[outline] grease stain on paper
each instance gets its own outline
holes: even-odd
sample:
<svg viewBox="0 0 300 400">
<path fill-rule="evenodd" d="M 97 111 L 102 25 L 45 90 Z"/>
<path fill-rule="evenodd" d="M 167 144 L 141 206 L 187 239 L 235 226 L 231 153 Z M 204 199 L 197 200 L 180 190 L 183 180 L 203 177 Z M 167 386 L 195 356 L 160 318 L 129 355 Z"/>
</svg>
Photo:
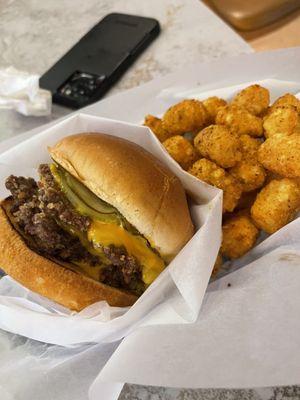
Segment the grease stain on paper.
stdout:
<svg viewBox="0 0 300 400">
<path fill-rule="evenodd" d="M 291 263 L 298 264 L 300 265 L 300 256 L 299 254 L 291 253 L 284 253 L 286 254 L 282 254 L 279 258 L 279 261 L 286 261 Z"/>
</svg>

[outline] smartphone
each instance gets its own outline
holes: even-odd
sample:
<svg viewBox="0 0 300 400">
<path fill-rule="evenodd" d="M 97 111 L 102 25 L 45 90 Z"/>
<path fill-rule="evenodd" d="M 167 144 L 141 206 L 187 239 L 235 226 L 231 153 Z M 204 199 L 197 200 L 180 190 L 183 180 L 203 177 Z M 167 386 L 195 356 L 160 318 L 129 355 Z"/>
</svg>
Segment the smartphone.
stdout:
<svg viewBox="0 0 300 400">
<path fill-rule="evenodd" d="M 99 100 L 121 76 L 142 52 L 158 35 L 160 31 L 160 26 L 158 21 L 152 18 L 116 13 L 112 13 L 105 17 L 95 26 L 54 65 L 40 78 L 40 87 L 51 91 L 54 102 L 75 109 L 80 108 Z"/>
</svg>

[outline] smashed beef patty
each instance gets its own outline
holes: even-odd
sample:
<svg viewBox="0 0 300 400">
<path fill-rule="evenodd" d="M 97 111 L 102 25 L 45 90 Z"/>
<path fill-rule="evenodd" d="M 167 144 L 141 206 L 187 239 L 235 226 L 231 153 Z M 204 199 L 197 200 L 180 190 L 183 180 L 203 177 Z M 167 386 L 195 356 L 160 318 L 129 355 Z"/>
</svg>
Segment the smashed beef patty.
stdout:
<svg viewBox="0 0 300 400">
<path fill-rule="evenodd" d="M 112 286 L 119 286 L 123 282 L 128 286 L 132 281 L 137 282 L 141 279 L 141 269 L 135 258 L 135 257 L 128 255 L 126 251 L 123 247 L 119 248 L 112 245 L 108 247 L 103 247 L 103 251 L 106 256 L 111 263 L 111 265 L 105 268 L 102 275 L 103 279 L 103 282 L 108 284 Z"/>
<path fill-rule="evenodd" d="M 10 176 L 6 181 L 6 188 L 12 193 L 12 206 L 10 211 L 19 227 L 24 233 L 32 238 L 38 250 L 43 254 L 69 262 L 74 261 L 85 261 L 93 265 L 98 264 L 98 258 L 90 254 L 82 245 L 78 238 L 63 230 L 55 220 L 55 216 L 59 217 L 59 213 L 54 214 L 55 204 L 51 202 L 47 203 L 45 196 L 45 191 L 43 185 L 39 183 L 39 185 L 31 178 Z M 64 195 L 58 190 L 56 194 L 59 199 Z"/>
<path fill-rule="evenodd" d="M 39 181 L 39 199 L 41 203 L 41 208 L 56 219 L 76 230 L 82 232 L 86 232 L 90 225 L 91 221 L 89 217 L 81 215 L 74 209 L 72 205 L 59 188 L 50 170 L 49 165 L 43 164 L 39 166 L 40 183 Z"/>
<path fill-rule="evenodd" d="M 88 252 L 77 237 L 61 228 L 58 222 L 82 233 L 86 233 L 91 223 L 90 218 L 79 214 L 65 196 L 55 181 L 47 164 L 42 164 L 39 168 L 40 180 L 37 184 L 33 178 L 18 177 L 11 175 L 6 181 L 6 187 L 12 194 L 12 205 L 10 211 L 19 227 L 25 234 L 30 236 L 41 254 L 59 259 L 68 262 L 84 262 L 94 266 L 102 264 L 100 258 Z M 126 249 L 112 246 L 102 248 L 104 253 L 111 264 L 103 267 L 101 271 L 100 281 L 115 287 L 123 288 L 138 292 L 140 294 L 144 287 L 141 277 L 141 268 L 135 257 L 128 255 Z"/>
</svg>

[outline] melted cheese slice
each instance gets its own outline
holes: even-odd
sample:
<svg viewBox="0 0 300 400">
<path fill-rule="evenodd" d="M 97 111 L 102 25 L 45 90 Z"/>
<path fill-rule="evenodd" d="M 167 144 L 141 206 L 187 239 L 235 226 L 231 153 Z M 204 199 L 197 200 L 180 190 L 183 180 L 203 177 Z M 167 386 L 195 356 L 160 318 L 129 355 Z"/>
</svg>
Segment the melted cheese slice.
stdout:
<svg viewBox="0 0 300 400">
<path fill-rule="evenodd" d="M 93 221 L 88 232 L 88 239 L 94 244 L 98 244 L 105 246 L 113 245 L 117 247 L 124 246 L 128 253 L 136 258 L 142 266 L 142 278 L 145 284 L 150 285 L 157 276 L 161 273 L 165 266 L 164 261 L 148 247 L 145 239 L 139 236 L 135 236 L 120 226 L 111 223 L 107 223 L 100 221 Z"/>
</svg>

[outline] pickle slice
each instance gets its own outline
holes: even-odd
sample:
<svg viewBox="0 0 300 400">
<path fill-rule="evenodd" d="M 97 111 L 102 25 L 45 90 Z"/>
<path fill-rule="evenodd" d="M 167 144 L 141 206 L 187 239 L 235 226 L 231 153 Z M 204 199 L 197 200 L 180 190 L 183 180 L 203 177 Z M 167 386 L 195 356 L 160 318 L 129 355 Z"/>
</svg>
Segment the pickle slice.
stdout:
<svg viewBox="0 0 300 400">
<path fill-rule="evenodd" d="M 100 199 L 98 197 L 71 175 L 65 172 L 64 171 L 64 176 L 67 184 L 70 189 L 87 205 L 91 208 L 98 212 L 106 214 L 117 213 L 117 210 L 112 206 Z"/>
<path fill-rule="evenodd" d="M 94 220 L 98 220 L 109 223 L 115 223 L 122 226 L 131 233 L 136 235 L 140 235 L 137 229 L 133 226 L 120 214 L 118 210 L 98 197 L 82 184 L 75 178 L 56 163 L 49 166 L 55 179 L 66 196 L 78 212 Z"/>
<path fill-rule="evenodd" d="M 52 163 L 51 168 L 52 174 L 67 198 L 78 212 L 82 215 L 88 216 L 92 219 L 96 220 L 100 220 L 104 222 L 108 222 L 120 224 L 121 222 L 121 218 L 116 211 L 109 213 L 105 212 L 101 212 L 91 207 L 73 190 L 69 184 L 70 178 L 69 180 L 70 175 L 59 167 L 53 164 Z M 111 210 L 115 210 L 112 206 Z M 90 192 L 87 188 L 87 190 L 90 195 Z M 74 182 L 75 178 L 72 177 Z"/>
</svg>

